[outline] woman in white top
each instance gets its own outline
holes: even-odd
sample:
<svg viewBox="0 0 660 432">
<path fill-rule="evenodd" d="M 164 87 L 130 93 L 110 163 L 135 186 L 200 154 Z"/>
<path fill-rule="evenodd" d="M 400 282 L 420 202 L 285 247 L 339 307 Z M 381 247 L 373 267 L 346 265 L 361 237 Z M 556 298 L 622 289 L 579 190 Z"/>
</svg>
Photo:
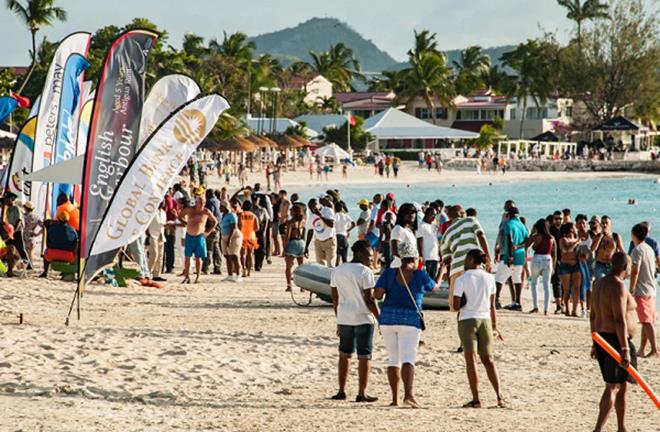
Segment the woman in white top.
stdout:
<svg viewBox="0 0 660 432">
<path fill-rule="evenodd" d="M 507 406 L 500 392 L 500 379 L 493 359 L 492 348 L 493 336 L 503 341 L 502 336 L 496 326 L 496 312 L 494 303 L 495 291 L 495 281 L 493 276 L 485 271 L 481 267 L 486 261 L 486 255 L 480 249 L 473 249 L 466 256 L 464 265 L 465 273 L 457 279 L 453 299 L 453 309 L 459 311 L 458 331 L 466 362 L 466 369 L 473 399 L 462 407 L 467 408 L 480 408 L 481 404 L 479 399 L 478 378 L 476 370 L 476 352 L 480 357 L 481 361 L 486 368 L 488 377 L 497 395 L 497 406 L 502 407 Z"/>
<path fill-rule="evenodd" d="M 394 259 L 391 266 L 395 268 L 401 267 L 401 260 L 398 252 L 399 248 L 398 247 L 399 243 L 408 243 L 416 245 L 417 243 L 415 232 L 417 227 L 417 210 L 412 203 L 405 203 L 398 209 L 396 223 L 391 233 L 391 249 Z"/>
</svg>

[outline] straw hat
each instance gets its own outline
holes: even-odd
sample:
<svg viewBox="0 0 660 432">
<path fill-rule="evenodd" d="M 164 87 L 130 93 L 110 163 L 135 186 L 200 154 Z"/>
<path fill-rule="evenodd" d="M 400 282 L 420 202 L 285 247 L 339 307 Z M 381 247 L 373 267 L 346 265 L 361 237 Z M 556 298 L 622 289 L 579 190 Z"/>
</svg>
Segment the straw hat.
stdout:
<svg viewBox="0 0 660 432">
<path fill-rule="evenodd" d="M 418 250 L 416 246 L 409 242 L 400 242 L 398 245 L 398 250 L 399 254 L 402 259 L 411 258 L 419 258 L 419 254 Z"/>
<path fill-rule="evenodd" d="M 25 208 L 29 210 L 34 210 L 35 206 L 34 206 L 33 202 L 29 201 L 27 201 L 24 205 Z"/>
</svg>

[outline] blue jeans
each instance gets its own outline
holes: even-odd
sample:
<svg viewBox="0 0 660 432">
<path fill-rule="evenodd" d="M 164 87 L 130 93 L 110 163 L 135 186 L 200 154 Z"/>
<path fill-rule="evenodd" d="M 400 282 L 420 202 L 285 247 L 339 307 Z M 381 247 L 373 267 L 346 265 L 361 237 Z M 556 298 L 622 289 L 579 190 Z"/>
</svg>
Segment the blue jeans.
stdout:
<svg viewBox="0 0 660 432">
<path fill-rule="evenodd" d="M 579 267 L 581 275 L 581 287 L 579 300 L 583 301 L 587 300 L 586 299 L 586 294 L 591 288 L 591 272 L 589 267 L 589 263 L 586 261 L 579 261 Z"/>
<path fill-rule="evenodd" d="M 374 325 L 370 324 L 363 324 L 361 325 L 338 325 L 339 339 L 339 354 L 351 357 L 350 356 L 357 350 L 357 355 L 359 359 L 365 358 L 367 359 L 371 359 L 372 351 L 372 344 L 374 329 Z"/>
<path fill-rule="evenodd" d="M 531 267 L 531 290 L 532 294 L 533 308 L 538 309 L 538 299 L 537 288 L 538 278 L 542 276 L 542 280 L 544 292 L 544 312 L 548 311 L 550 300 L 550 281 L 553 270 L 552 259 L 551 255 L 541 255 L 535 254 L 533 257 Z"/>
</svg>

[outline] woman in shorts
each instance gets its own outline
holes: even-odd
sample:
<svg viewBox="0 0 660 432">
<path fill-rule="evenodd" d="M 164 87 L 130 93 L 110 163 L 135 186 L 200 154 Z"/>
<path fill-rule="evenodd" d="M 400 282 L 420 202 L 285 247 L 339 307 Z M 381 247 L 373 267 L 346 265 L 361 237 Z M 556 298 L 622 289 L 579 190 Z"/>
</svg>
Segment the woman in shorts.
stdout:
<svg viewBox="0 0 660 432">
<path fill-rule="evenodd" d="M 242 277 L 250 277 L 253 264 L 253 255 L 255 250 L 259 247 L 256 234 L 259 229 L 259 224 L 256 216 L 252 211 L 253 206 L 251 200 L 246 200 L 242 206 L 242 211 L 238 216 L 242 236 L 241 259 L 241 264 L 243 273 Z"/>
<path fill-rule="evenodd" d="M 486 261 L 486 256 L 480 249 L 472 249 L 466 257 L 464 265 L 465 273 L 457 278 L 453 299 L 453 309 L 459 311 L 458 333 L 466 362 L 466 369 L 472 397 L 471 401 L 463 405 L 464 408 L 481 408 L 478 386 L 478 378 L 476 368 L 476 353 L 480 357 L 497 397 L 497 406 L 505 407 L 506 403 L 501 393 L 499 376 L 493 358 L 493 337 L 503 341 L 502 335 L 497 328 L 496 321 L 495 295 L 496 289 L 494 277 L 482 268 Z"/>
<path fill-rule="evenodd" d="M 297 261 L 298 265 L 302 264 L 304 259 L 305 245 L 305 215 L 306 209 L 304 205 L 297 203 L 291 206 L 290 211 L 291 217 L 285 222 L 284 229 L 285 236 L 284 239 L 284 252 L 286 268 L 285 273 L 287 285 L 286 291 L 291 291 L 292 287 L 292 270 L 295 262 Z"/>
</svg>

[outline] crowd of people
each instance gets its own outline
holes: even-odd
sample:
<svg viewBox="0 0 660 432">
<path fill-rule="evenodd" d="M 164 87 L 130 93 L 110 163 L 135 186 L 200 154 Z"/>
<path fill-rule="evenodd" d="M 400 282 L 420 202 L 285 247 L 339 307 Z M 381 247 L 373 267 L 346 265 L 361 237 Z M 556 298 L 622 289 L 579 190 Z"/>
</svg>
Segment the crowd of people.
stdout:
<svg viewBox="0 0 660 432">
<path fill-rule="evenodd" d="M 202 273 L 226 274 L 223 282 L 239 283 L 279 257 L 284 258 L 286 291 L 293 291 L 292 270 L 314 254 L 313 261 L 332 269 L 331 286 L 339 340 L 339 389 L 332 399 L 346 399 L 346 385 L 352 354 L 357 351 L 359 362 L 359 386 L 357 403 L 377 400 L 366 393 L 375 327 L 380 328 L 388 355 L 388 378 L 394 407 L 400 403 L 399 388 L 403 382 L 403 405 L 419 407 L 414 391 L 414 365 L 424 323 L 422 300 L 426 292 L 439 290 L 447 280 L 450 310 L 457 313 L 459 352 L 463 352 L 472 398 L 464 407 L 480 408 L 476 359 L 479 355 L 498 399 L 498 406 L 506 406 L 493 356 L 494 340 L 503 338 L 497 326 L 497 310 L 523 311 L 522 291 L 529 285 L 531 296 L 530 314 L 551 313 L 590 319 L 592 329 L 600 333 L 624 355 L 620 366 L 594 347 L 594 356 L 598 358 L 607 387 L 601 403 L 602 425 L 613 403 L 619 407 L 629 376 L 621 366 L 635 363 L 637 357 L 659 357 L 654 326 L 655 320 L 656 273 L 660 263 L 660 246 L 646 221 L 631 228 L 632 243 L 626 247 L 620 234 L 613 231 L 613 220 L 607 216 L 574 215 L 570 209 L 557 210 L 529 224 L 512 199 L 505 202 L 495 245 L 489 245 L 476 210 L 456 203 L 447 205 L 439 199 L 421 204 L 407 202 L 399 204 L 394 193 L 378 194 L 355 203 L 361 212 L 354 221 L 340 191 L 332 189 L 304 203 L 298 193 L 264 191 L 260 184 L 242 187 L 231 195 L 227 188 L 205 188 L 180 180 L 169 190 L 145 233 L 121 253 L 138 263 L 141 284 L 159 287 L 165 275 L 180 267 L 183 284 L 192 282 L 192 262 L 194 257 L 194 283 L 199 282 Z M 33 216 L 34 204 L 27 202 L 18 207 L 15 194 L 7 193 L 3 196 L 2 227 L 0 232 L 10 277 L 21 264 L 31 269 L 35 245 L 47 230 L 43 277 L 52 261 L 74 261 L 79 221 L 78 210 L 65 195 L 59 196 L 54 219 L 43 222 Z M 385 156 L 374 166 L 380 176 L 396 163 Z M 633 312 L 642 326 L 639 350 L 629 339 L 635 336 Z M 505 286 L 511 298 L 507 305 L 503 303 Z M 625 276 L 630 277 L 629 288 L 621 288 Z M 543 302 L 539 299 L 538 286 L 542 286 Z M 621 305 L 618 312 L 611 307 Z"/>
</svg>

